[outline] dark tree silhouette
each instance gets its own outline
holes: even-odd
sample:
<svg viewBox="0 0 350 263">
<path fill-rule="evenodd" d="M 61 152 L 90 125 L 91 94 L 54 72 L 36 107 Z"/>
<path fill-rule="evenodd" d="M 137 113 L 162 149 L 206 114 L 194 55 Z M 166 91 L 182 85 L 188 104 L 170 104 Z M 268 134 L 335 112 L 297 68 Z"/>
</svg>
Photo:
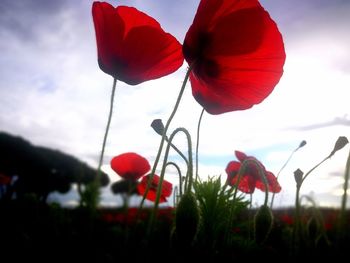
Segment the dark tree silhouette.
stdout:
<svg viewBox="0 0 350 263">
<path fill-rule="evenodd" d="M 97 172 L 85 163 L 70 155 L 57 150 L 39 146 L 35 146 L 21 137 L 14 136 L 4 132 L 0 132 L 0 173 L 10 176 L 17 176 L 18 180 L 14 183 L 12 191 L 16 192 L 18 198 L 22 198 L 24 194 L 33 193 L 37 195 L 39 199 L 45 201 L 49 193 L 53 191 L 58 191 L 62 193 L 68 192 L 72 183 L 83 184 L 87 184 L 95 180 Z M 101 172 L 100 183 L 101 186 L 105 186 L 110 182 L 107 174 Z"/>
</svg>

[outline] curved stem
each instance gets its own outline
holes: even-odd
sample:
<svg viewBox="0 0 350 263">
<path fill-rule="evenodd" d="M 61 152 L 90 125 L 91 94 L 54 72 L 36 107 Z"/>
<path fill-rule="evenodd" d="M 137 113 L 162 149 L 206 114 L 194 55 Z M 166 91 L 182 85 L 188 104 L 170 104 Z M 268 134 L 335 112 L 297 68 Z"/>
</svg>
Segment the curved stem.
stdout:
<svg viewBox="0 0 350 263">
<path fill-rule="evenodd" d="M 165 126 L 160 144 L 157 155 L 155 159 L 154 164 L 152 168 L 146 189 L 140 204 L 140 209 L 141 209 L 144 203 L 146 197 L 149 191 L 153 177 L 155 173 L 160 157 L 164 143 L 166 136 L 167 131 L 173 118 L 174 117 L 177 110 L 183 94 L 191 71 L 192 70 L 192 66 L 190 66 L 187 71 L 182 85 L 176 102 L 173 110 Z"/>
<path fill-rule="evenodd" d="M 188 144 L 188 157 L 189 163 L 187 173 L 187 175 L 188 187 L 184 190 L 190 192 L 191 190 L 193 178 L 192 151 L 192 144 L 190 135 L 188 131 L 184 128 L 178 128 L 170 135 L 169 140 L 171 143 L 173 139 L 176 134 L 181 131 L 184 132 L 187 138 Z M 146 233 L 150 234 L 151 230 L 152 230 L 155 219 L 155 217 L 158 207 L 161 194 L 163 180 L 164 180 L 166 165 L 163 165 L 162 168 L 157 189 L 156 197 L 154 205 L 154 209 L 152 211 L 148 227 L 148 232 Z M 167 163 L 167 161 L 170 149 L 170 144 L 169 142 L 165 151 L 163 163 Z"/>
<path fill-rule="evenodd" d="M 267 206 L 268 198 L 268 182 L 264 172 L 264 167 L 262 167 L 261 163 L 255 160 L 255 158 L 246 158 L 242 163 L 237 175 L 235 176 L 238 176 L 237 180 L 235 184 L 234 200 L 236 199 L 236 195 L 237 193 L 238 187 L 241 177 L 242 176 L 249 165 L 252 164 L 256 166 L 263 183 L 264 183 L 265 189 L 265 195 L 264 206 Z"/>
<path fill-rule="evenodd" d="M 200 128 L 202 117 L 204 112 L 204 108 L 203 108 L 200 115 L 198 122 L 197 132 L 197 136 L 196 151 L 196 174 L 195 181 L 197 181 L 198 177 L 198 156 L 199 142 Z"/>
<path fill-rule="evenodd" d="M 193 164 L 192 157 L 192 149 L 191 138 L 189 132 L 184 128 L 178 128 L 170 135 L 169 140 L 171 143 L 177 133 L 181 131 L 184 132 L 187 138 L 188 144 L 188 155 L 189 163 L 186 177 L 188 177 L 188 187 L 184 190 L 186 191 L 190 191 L 192 186 L 193 177 L 193 173 L 192 162 Z M 166 165 L 163 165 L 160 176 L 159 183 L 157 190 L 157 193 L 155 202 L 154 206 L 154 210 L 158 210 L 157 209 L 159 203 L 161 192 L 161 187 L 165 174 Z M 167 161 L 170 149 L 170 144 L 168 144 L 166 149 L 165 151 L 163 163 L 166 163 Z"/>
<path fill-rule="evenodd" d="M 172 162 L 168 162 L 167 161 L 166 166 L 173 165 L 176 169 L 179 175 L 179 194 L 181 198 L 182 195 L 182 175 L 181 171 L 179 167 L 176 163 Z"/>
<path fill-rule="evenodd" d="M 166 136 L 165 138 L 166 142 L 170 144 L 170 145 L 182 158 L 186 163 L 186 165 L 188 165 L 188 161 L 186 157 L 173 143 L 169 142 L 169 140 Z"/>
<path fill-rule="evenodd" d="M 298 146 L 290 155 L 286 162 L 284 164 L 279 171 L 276 176 L 276 180 L 278 181 L 279 176 L 282 170 L 284 169 L 291 159 L 295 152 L 299 150 L 302 146 Z M 276 193 L 274 192 L 272 195 L 270 206 L 271 210 L 272 209 L 274 201 L 274 198 Z"/>
<path fill-rule="evenodd" d="M 305 174 L 301 181 L 300 186 L 300 188 L 303 182 L 309 174 L 324 162 L 332 156 L 330 155 L 328 156 L 315 166 Z"/>
</svg>

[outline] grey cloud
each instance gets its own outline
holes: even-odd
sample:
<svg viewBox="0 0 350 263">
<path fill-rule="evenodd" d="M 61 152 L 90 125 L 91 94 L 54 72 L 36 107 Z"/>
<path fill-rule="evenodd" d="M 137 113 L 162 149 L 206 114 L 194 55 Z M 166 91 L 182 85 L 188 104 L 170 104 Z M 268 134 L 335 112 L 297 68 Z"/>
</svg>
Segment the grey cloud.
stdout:
<svg viewBox="0 0 350 263">
<path fill-rule="evenodd" d="M 47 27 L 48 25 L 52 26 L 51 30 L 55 31 L 54 23 L 55 17 L 63 11 L 67 7 L 68 1 L 66 0 L 56 1 L 34 0 L 15 1 L 7 0 L 2 0 L 0 7 L 0 29 L 3 35 L 5 33 L 12 35 L 14 35 L 23 41 L 33 40 L 38 33 L 40 28 Z M 60 25 L 56 25 L 57 28 Z"/>
<path fill-rule="evenodd" d="M 346 115 L 342 117 L 337 117 L 332 120 L 308 125 L 295 127 L 291 127 L 290 129 L 302 131 L 312 130 L 329 127 L 332 126 L 340 125 L 343 126 L 350 126 L 350 119 L 347 118 L 347 115 Z"/>
</svg>

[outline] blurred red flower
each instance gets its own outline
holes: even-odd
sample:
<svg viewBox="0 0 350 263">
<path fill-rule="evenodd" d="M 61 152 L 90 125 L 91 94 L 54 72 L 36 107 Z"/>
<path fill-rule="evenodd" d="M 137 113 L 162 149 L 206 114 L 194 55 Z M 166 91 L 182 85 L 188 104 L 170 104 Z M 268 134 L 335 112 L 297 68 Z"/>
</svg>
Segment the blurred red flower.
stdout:
<svg viewBox="0 0 350 263">
<path fill-rule="evenodd" d="M 275 23 L 257 0 L 201 0 L 195 17 L 186 35 L 183 46 L 183 51 L 186 61 L 193 67 L 190 77 L 193 95 L 199 104 L 208 112 L 212 114 L 219 114 L 232 111 L 248 109 L 264 100 L 272 91 L 282 76 L 285 59 L 285 51 L 282 37 Z"/>
<path fill-rule="evenodd" d="M 130 180 L 137 180 L 148 172 L 151 168 L 149 162 L 143 157 L 135 153 L 129 152 L 128 153 L 124 153 L 117 156 L 113 157 L 110 163 L 112 169 L 120 176 L 125 179 Z"/>
<path fill-rule="evenodd" d="M 280 219 L 283 223 L 288 225 L 291 226 L 294 224 L 294 219 L 291 215 L 285 214 L 283 215 L 282 216 L 281 214 Z"/>
<path fill-rule="evenodd" d="M 101 70 L 117 79 L 125 82 L 131 85 L 136 85 L 142 82 L 162 77 L 176 71 L 183 63 L 183 57 L 180 43 L 170 34 L 165 32 L 156 20 L 142 12 L 132 7 L 122 6 L 115 7 L 105 2 L 94 2 L 92 8 L 92 12 L 96 35 L 98 58 L 99 65 Z"/>
<path fill-rule="evenodd" d="M 11 183 L 12 179 L 13 178 L 4 174 L 0 173 L 0 185 L 9 185 Z"/>
<path fill-rule="evenodd" d="M 239 190 L 245 193 L 252 193 L 255 191 L 255 187 L 265 192 L 265 185 L 262 179 L 257 166 L 258 165 L 264 174 L 267 180 L 268 187 L 268 191 L 277 193 L 281 191 L 281 187 L 273 173 L 267 171 L 260 161 L 259 161 L 254 157 L 248 156 L 242 152 L 238 151 L 235 151 L 235 155 L 239 161 L 233 161 L 229 162 L 226 168 L 227 178 L 227 184 L 231 186 L 235 186 L 237 182 L 238 178 L 238 172 L 241 167 L 243 162 L 248 160 L 252 160 L 252 162 L 248 162 L 248 164 L 244 172 L 241 176 L 239 180 L 238 187 Z"/>
<path fill-rule="evenodd" d="M 155 201 L 156 199 L 157 189 L 159 185 L 159 182 L 160 178 L 158 175 L 154 175 L 152 179 L 151 185 L 147 194 L 146 199 L 150 201 Z M 172 185 L 169 181 L 163 180 L 161 188 L 161 193 L 159 202 L 166 202 L 168 197 L 171 195 L 172 191 Z M 142 195 L 145 193 L 150 175 L 148 175 L 143 177 L 141 181 L 138 185 L 137 188 L 139 194 Z"/>
</svg>

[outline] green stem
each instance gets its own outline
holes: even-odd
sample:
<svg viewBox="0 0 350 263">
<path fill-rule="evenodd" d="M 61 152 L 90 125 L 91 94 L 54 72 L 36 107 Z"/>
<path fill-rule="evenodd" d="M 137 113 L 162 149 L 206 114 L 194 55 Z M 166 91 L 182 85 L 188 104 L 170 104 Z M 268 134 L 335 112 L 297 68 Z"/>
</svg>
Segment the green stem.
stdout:
<svg viewBox="0 0 350 263">
<path fill-rule="evenodd" d="M 309 171 L 305 174 L 301 181 L 300 186 L 300 188 L 303 182 L 312 171 L 313 171 L 318 167 L 324 162 L 332 156 L 333 155 L 330 155 L 328 156 L 315 166 Z"/>
<path fill-rule="evenodd" d="M 182 85 L 176 102 L 173 110 L 165 126 L 160 144 L 157 155 L 155 159 L 154 164 L 152 168 L 146 189 L 140 204 L 140 209 L 142 208 L 146 197 L 149 191 L 153 177 L 155 173 L 160 157 L 163 147 L 166 136 L 167 131 L 173 118 L 174 117 L 177 110 L 183 94 L 189 77 L 192 69 L 191 65 L 187 71 Z"/>
<path fill-rule="evenodd" d="M 197 136 L 196 151 L 196 174 L 195 181 L 197 181 L 198 177 L 198 158 L 199 142 L 200 128 L 202 117 L 204 112 L 204 108 L 203 108 L 200 115 L 198 122 L 197 132 Z"/>
<path fill-rule="evenodd" d="M 304 175 L 300 181 L 301 182 L 297 182 L 296 189 L 295 207 L 294 224 L 292 239 L 293 249 L 294 253 L 299 253 L 299 246 L 301 235 L 300 230 L 301 232 L 301 222 L 300 218 L 301 214 L 300 195 L 300 193 L 301 187 L 304 181 L 309 175 L 312 171 L 313 171 L 334 154 L 332 153 L 329 155 L 311 169 Z"/>
<path fill-rule="evenodd" d="M 193 164 L 192 155 L 192 144 L 190 135 L 188 131 L 184 128 L 177 128 L 171 135 L 169 138 L 169 142 L 171 142 L 176 134 L 181 131 L 184 132 L 187 138 L 188 144 L 188 158 L 189 162 L 188 166 L 187 175 L 188 187 L 184 190 L 188 192 L 191 191 L 192 184 L 193 178 L 193 167 L 192 162 Z M 163 180 L 164 180 L 166 165 L 163 165 L 162 168 L 160 176 L 159 183 L 157 189 L 156 197 L 154 205 L 154 209 L 152 211 L 148 227 L 148 235 L 150 234 L 152 229 L 155 222 L 155 216 L 157 212 L 160 198 L 161 194 Z M 165 151 L 163 163 L 166 164 L 167 162 L 168 157 L 170 149 L 170 143 L 167 146 Z"/>
<path fill-rule="evenodd" d="M 193 178 L 193 173 L 192 162 L 193 164 L 192 157 L 192 144 L 190 135 L 188 131 L 184 128 L 177 128 L 171 135 L 169 139 L 171 143 L 173 139 L 176 134 L 181 131 L 184 132 L 187 138 L 188 144 L 188 156 L 189 162 L 187 172 L 188 181 L 188 185 L 187 189 L 184 190 L 187 191 L 191 191 L 192 184 Z M 159 183 L 159 185 L 157 189 L 157 193 L 155 202 L 154 206 L 154 210 L 157 210 L 160 198 L 161 192 L 161 187 L 165 174 L 166 165 L 163 165 L 161 172 Z M 170 144 L 168 144 L 166 149 L 165 152 L 163 163 L 167 163 L 167 161 L 170 149 Z"/>
<path fill-rule="evenodd" d="M 104 136 L 98 165 L 96 177 L 93 183 L 92 187 L 93 187 L 92 191 L 96 191 L 96 197 L 98 200 L 99 194 L 100 179 L 101 173 L 101 168 L 102 166 L 105 149 L 107 139 L 111 121 L 112 117 L 114 101 L 116 86 L 117 80 L 115 77 L 113 81 L 111 96 L 110 97 L 110 106 L 108 118 Z M 96 206 L 98 205 L 97 203 Z"/>
<path fill-rule="evenodd" d="M 300 201 L 300 192 L 301 184 L 298 184 L 297 182 L 296 190 L 295 207 L 294 224 L 292 236 L 292 246 L 293 252 L 296 256 L 297 255 L 299 251 L 300 233 L 300 224 L 301 220 L 300 219 L 301 213 L 300 208 L 301 210 Z"/>
<path fill-rule="evenodd" d="M 186 157 L 173 143 L 169 142 L 169 139 L 166 137 L 165 139 L 167 143 L 169 143 L 172 148 L 179 154 L 186 163 L 186 165 L 188 165 L 188 161 Z"/>
<path fill-rule="evenodd" d="M 182 175 L 181 171 L 179 167 L 176 163 L 172 162 L 168 162 L 167 161 L 166 166 L 173 165 L 176 169 L 178 173 L 179 177 L 179 194 L 181 198 L 182 195 Z"/>
<path fill-rule="evenodd" d="M 281 172 L 286 166 L 289 162 L 296 151 L 297 152 L 301 147 L 305 146 L 301 144 L 302 145 L 300 145 L 292 152 L 287 160 L 281 168 L 277 174 L 276 179 L 278 181 L 279 176 Z M 274 198 L 276 193 L 274 192 L 272 195 L 270 206 L 271 210 L 273 208 Z"/>
<path fill-rule="evenodd" d="M 343 228 L 345 221 L 346 206 L 347 200 L 347 195 L 348 183 L 350 175 L 350 151 L 348 157 L 346 164 L 345 175 L 343 187 L 343 194 L 342 198 L 340 214 L 339 213 L 338 230 L 338 236 L 340 235 L 341 231 Z"/>
<path fill-rule="evenodd" d="M 102 146 L 101 152 L 98 165 L 97 174 L 97 182 L 99 179 L 99 177 L 101 173 L 101 168 L 103 160 L 105 149 L 107 138 L 109 130 L 112 117 L 114 100 L 116 87 L 117 80 L 118 79 L 114 78 L 113 83 L 111 95 L 110 100 L 110 106 L 108 118 L 104 136 Z"/>
</svg>

